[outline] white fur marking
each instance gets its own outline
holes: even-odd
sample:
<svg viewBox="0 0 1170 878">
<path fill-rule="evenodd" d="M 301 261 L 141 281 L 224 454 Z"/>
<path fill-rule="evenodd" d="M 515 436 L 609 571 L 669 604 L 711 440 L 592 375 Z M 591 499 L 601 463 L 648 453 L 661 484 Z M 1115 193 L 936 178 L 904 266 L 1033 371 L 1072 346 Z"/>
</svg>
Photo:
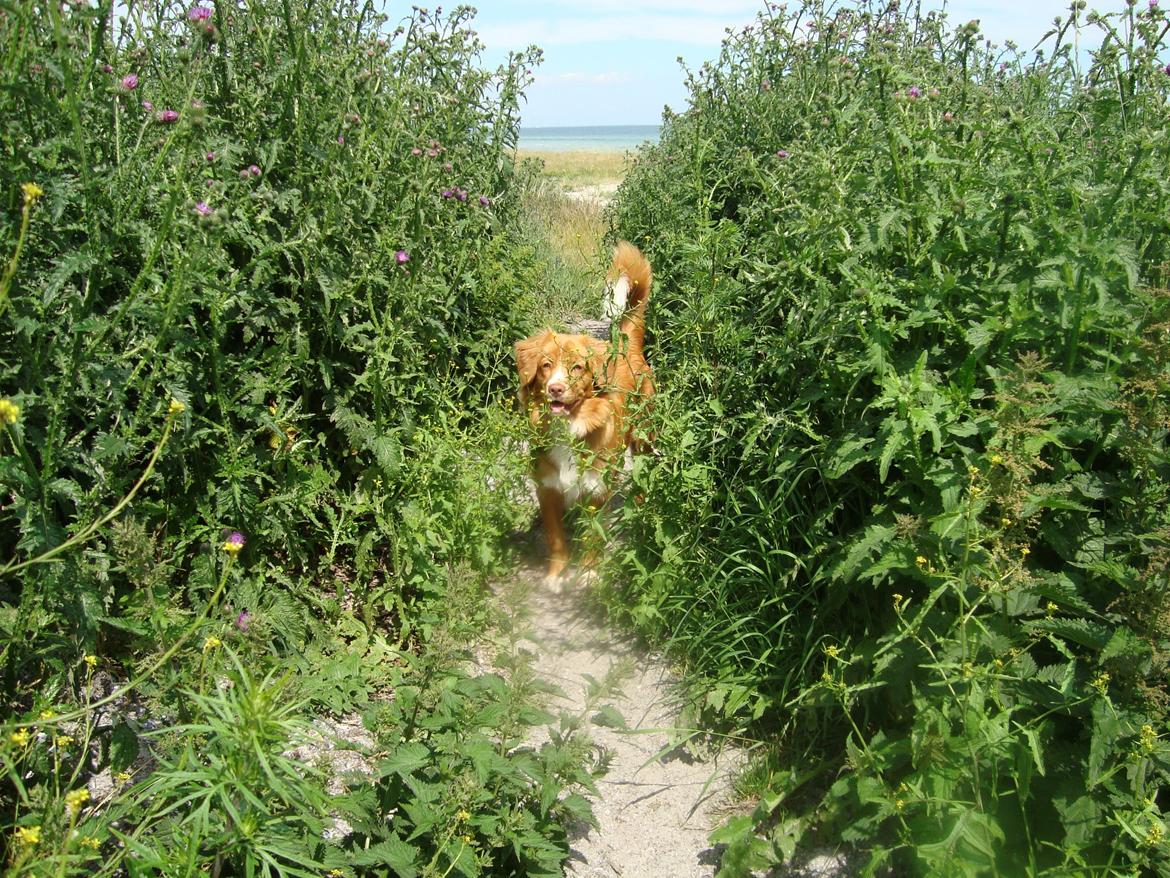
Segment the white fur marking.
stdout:
<svg viewBox="0 0 1170 878">
<path fill-rule="evenodd" d="M 605 317 L 610 320 L 622 316 L 626 309 L 630 287 L 630 280 L 627 275 L 623 275 L 609 288 L 605 303 Z"/>
<path fill-rule="evenodd" d="M 581 474 L 578 469 L 577 455 L 571 448 L 564 446 L 554 446 L 548 450 L 548 456 L 557 468 L 557 472 L 541 480 L 544 487 L 560 491 L 569 503 L 573 503 L 582 498 L 596 496 L 604 493 L 605 485 L 600 473 L 589 467 Z"/>
</svg>

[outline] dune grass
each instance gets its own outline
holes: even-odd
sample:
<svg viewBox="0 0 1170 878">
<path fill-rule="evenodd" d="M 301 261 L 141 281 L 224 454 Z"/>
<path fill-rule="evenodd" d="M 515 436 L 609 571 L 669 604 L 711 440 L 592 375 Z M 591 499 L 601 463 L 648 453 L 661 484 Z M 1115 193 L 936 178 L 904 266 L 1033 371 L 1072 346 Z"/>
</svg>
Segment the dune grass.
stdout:
<svg viewBox="0 0 1170 878">
<path fill-rule="evenodd" d="M 516 154 L 519 159 L 536 159 L 542 164 L 542 175 L 555 180 L 570 188 L 601 184 L 619 181 L 625 174 L 631 153 L 620 151 L 594 150 L 538 151 L 519 149 Z"/>
</svg>

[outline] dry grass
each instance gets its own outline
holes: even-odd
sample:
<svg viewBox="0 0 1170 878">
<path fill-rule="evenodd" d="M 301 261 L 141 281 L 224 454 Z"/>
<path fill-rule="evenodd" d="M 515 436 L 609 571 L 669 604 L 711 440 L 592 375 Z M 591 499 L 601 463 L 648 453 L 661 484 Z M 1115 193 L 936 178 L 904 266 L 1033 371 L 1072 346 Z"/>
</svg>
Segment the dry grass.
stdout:
<svg viewBox="0 0 1170 878">
<path fill-rule="evenodd" d="M 547 151 L 521 150 L 516 151 L 519 159 L 537 159 L 543 163 L 542 175 L 555 180 L 570 188 L 618 182 L 623 178 L 627 168 L 628 156 L 626 152 L 597 150 Z"/>
</svg>

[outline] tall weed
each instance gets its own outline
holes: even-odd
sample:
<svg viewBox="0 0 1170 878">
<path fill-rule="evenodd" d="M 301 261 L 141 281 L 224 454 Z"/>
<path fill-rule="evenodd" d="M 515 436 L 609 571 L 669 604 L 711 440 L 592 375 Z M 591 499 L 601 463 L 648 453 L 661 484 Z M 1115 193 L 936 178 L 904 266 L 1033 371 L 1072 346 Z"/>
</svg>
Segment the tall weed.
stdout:
<svg viewBox="0 0 1170 878">
<path fill-rule="evenodd" d="M 617 234 L 640 242 L 657 268 L 652 317 L 659 458 L 635 465 L 643 499 L 622 512 L 627 542 L 609 602 L 642 630 L 666 641 L 697 673 L 694 709 L 769 739 L 781 755 L 758 810 L 719 836 L 732 844 L 724 875 L 784 859 L 818 833 L 862 847 L 871 872 L 890 862 L 901 875 L 1132 874 L 1170 869 L 1164 834 L 1169 629 L 1159 603 L 1168 582 L 1167 324 L 1167 22 L 1158 4 L 1061 18 L 1034 55 L 987 44 L 975 23 L 952 26 L 941 15 L 885 3 L 807 4 L 793 12 L 771 7 L 689 79 L 690 109 L 665 118 L 661 143 L 640 152 L 611 213 Z M 1076 50 L 1094 33 L 1100 45 L 1086 56 Z"/>
</svg>

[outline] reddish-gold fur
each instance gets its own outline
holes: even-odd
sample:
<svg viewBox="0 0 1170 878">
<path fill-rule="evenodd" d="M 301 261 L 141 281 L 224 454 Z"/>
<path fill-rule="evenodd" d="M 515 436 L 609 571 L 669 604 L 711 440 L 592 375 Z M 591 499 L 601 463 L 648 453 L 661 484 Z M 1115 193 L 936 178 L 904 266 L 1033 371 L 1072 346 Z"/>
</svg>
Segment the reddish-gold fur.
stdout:
<svg viewBox="0 0 1170 878">
<path fill-rule="evenodd" d="M 652 373 L 643 355 L 646 303 L 652 281 L 650 264 L 635 246 L 623 241 L 616 246 L 609 279 L 628 286 L 626 305 L 620 324 L 617 347 L 585 335 L 558 334 L 548 329 L 515 344 L 515 355 L 520 378 L 520 400 L 534 427 L 547 438 L 547 444 L 534 451 L 534 476 L 549 553 L 548 577 L 553 580 L 561 574 L 569 561 L 563 518 L 567 503 L 579 498 L 599 507 L 608 499 L 612 475 L 619 469 L 626 446 L 640 450 L 643 444 L 635 435 L 631 416 L 654 392 Z M 553 423 L 563 418 L 566 428 L 559 437 Z"/>
</svg>

